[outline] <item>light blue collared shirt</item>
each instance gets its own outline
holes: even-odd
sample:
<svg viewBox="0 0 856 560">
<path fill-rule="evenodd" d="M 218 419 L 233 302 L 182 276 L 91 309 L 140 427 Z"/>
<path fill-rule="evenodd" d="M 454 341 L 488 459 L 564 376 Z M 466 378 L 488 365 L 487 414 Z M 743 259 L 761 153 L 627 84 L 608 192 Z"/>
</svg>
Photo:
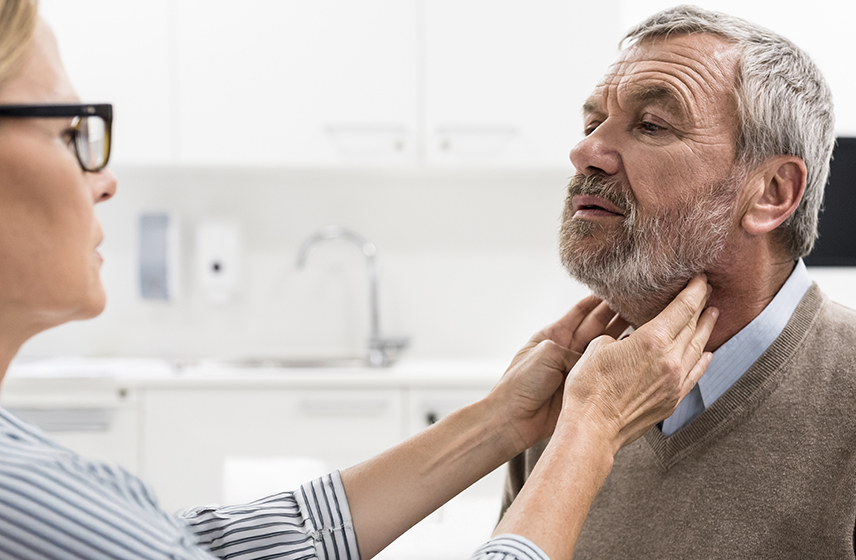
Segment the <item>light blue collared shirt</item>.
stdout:
<svg viewBox="0 0 856 560">
<path fill-rule="evenodd" d="M 691 422 L 731 387 L 767 349 L 783 330 L 811 283 L 804 262 L 800 259 L 788 279 L 773 299 L 757 317 L 714 352 L 713 357 L 705 373 L 694 388 L 679 404 L 673 415 L 664 421 L 662 430 L 665 436 L 670 436 Z"/>
</svg>

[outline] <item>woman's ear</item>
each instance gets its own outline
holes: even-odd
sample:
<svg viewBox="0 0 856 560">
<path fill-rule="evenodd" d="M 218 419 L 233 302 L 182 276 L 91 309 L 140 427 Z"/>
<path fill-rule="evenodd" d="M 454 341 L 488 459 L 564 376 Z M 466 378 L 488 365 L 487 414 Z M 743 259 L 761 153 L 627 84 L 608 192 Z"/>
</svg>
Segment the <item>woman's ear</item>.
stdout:
<svg viewBox="0 0 856 560">
<path fill-rule="evenodd" d="M 807 173 L 805 164 L 802 159 L 795 156 L 776 156 L 764 162 L 758 169 L 761 175 L 758 180 L 762 182 L 745 212 L 741 221 L 743 227 L 750 235 L 763 235 L 774 230 L 797 209 L 805 190 Z"/>
</svg>

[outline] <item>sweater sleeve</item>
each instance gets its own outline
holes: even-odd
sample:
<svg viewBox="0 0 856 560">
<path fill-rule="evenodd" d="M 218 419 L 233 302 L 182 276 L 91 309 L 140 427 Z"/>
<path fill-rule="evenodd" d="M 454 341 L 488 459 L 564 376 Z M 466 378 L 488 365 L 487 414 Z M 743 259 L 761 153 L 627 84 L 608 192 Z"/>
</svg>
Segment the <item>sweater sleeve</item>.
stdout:
<svg viewBox="0 0 856 560">
<path fill-rule="evenodd" d="M 339 473 L 337 471 L 305 484 L 295 491 L 281 493 L 244 505 L 220 507 L 196 507 L 180 514 L 197 538 L 199 544 L 216 557 L 245 560 L 292 555 L 303 558 L 359 560 L 359 553 L 347 500 Z"/>
<path fill-rule="evenodd" d="M 491 539 L 479 548 L 471 558 L 471 560 L 550 560 L 548 556 L 536 545 L 524 537 L 512 534 L 504 534 Z"/>
</svg>

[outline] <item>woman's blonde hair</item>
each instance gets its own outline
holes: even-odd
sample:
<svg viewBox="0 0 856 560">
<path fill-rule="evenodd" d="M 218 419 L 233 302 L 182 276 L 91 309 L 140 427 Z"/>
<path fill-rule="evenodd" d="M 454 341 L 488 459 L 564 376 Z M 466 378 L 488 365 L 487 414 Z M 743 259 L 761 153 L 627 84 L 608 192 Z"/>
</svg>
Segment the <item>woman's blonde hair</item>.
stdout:
<svg viewBox="0 0 856 560">
<path fill-rule="evenodd" d="M 38 17 L 38 11 L 37 0 L 0 0 L 0 86 L 14 74 L 17 65 L 33 34 Z"/>
</svg>

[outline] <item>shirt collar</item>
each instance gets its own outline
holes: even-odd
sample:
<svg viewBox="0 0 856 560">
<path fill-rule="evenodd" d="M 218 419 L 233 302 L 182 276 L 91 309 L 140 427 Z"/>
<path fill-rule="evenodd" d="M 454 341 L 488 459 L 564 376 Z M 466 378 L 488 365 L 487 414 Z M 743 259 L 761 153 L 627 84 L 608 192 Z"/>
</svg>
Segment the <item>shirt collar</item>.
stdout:
<svg viewBox="0 0 856 560">
<path fill-rule="evenodd" d="M 731 387 L 768 348 L 783 330 L 805 293 L 812 284 L 803 260 L 799 259 L 794 269 L 788 279 L 773 299 L 757 317 L 714 352 L 713 357 L 705 373 L 698 382 L 705 409 L 707 408 Z"/>
</svg>

